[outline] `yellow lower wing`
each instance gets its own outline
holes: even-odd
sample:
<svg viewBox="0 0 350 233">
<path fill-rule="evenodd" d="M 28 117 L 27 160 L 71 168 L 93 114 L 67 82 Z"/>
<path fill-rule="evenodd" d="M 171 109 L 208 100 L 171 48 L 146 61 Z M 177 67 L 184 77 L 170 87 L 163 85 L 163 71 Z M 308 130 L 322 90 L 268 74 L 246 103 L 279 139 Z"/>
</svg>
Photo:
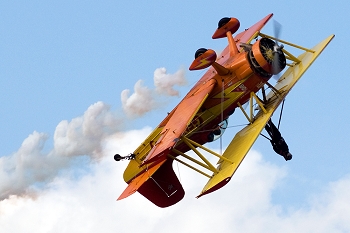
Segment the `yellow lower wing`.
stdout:
<svg viewBox="0 0 350 233">
<path fill-rule="evenodd" d="M 253 123 L 247 126 L 236 134 L 234 138 L 229 145 L 223 155 L 226 158 L 232 162 L 221 160 L 219 161 L 218 172 L 213 174 L 212 178 L 207 183 L 198 197 L 214 191 L 222 187 L 228 183 L 236 170 L 243 160 L 257 138 L 276 109 L 296 83 L 333 38 L 333 34 L 310 50 L 313 52 L 308 51 L 301 54 L 298 58 L 300 62 L 287 69 L 287 70 L 281 77 L 275 86 L 275 89 L 279 91 L 279 95 L 271 91 L 267 96 L 268 103 L 265 106 L 266 112 L 259 111 L 255 117 Z"/>
</svg>

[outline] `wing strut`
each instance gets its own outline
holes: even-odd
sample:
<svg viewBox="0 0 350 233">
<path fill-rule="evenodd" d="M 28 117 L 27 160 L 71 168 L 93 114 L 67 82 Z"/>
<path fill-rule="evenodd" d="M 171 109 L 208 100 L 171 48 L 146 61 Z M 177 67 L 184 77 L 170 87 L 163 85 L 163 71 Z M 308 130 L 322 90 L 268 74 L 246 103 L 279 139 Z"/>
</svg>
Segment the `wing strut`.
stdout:
<svg viewBox="0 0 350 233">
<path fill-rule="evenodd" d="M 255 119 L 254 120 L 253 101 L 254 98 L 256 102 L 264 113 L 266 114 L 267 112 L 264 105 L 263 100 L 262 100 L 253 92 L 251 92 L 250 95 L 250 101 L 249 99 L 250 105 L 250 115 L 247 114 L 247 113 L 239 102 L 237 103 L 239 107 L 247 119 L 251 124 L 253 123 Z"/>
<path fill-rule="evenodd" d="M 233 162 L 226 158 L 211 150 L 196 142 L 188 138 L 186 138 L 187 141 L 195 146 L 200 148 L 217 157 L 226 161 L 230 163 L 234 163 Z M 183 138 L 185 138 L 184 136 Z"/>
<path fill-rule="evenodd" d="M 197 147 L 217 157 L 221 160 L 225 161 L 231 164 L 233 164 L 233 162 L 229 159 L 213 151 L 194 141 L 182 135 L 181 140 L 182 141 L 191 148 L 191 150 L 195 152 L 203 162 L 197 160 L 174 148 L 172 151 L 173 154 L 180 155 L 190 161 L 200 166 L 201 167 L 213 172 L 213 174 L 217 174 L 218 172 L 217 168 L 206 159 L 205 156 L 200 153 L 196 148 Z M 197 168 L 185 162 L 170 154 L 168 154 L 168 157 L 177 161 L 203 175 L 209 178 L 213 177 L 209 175 Z"/>
</svg>

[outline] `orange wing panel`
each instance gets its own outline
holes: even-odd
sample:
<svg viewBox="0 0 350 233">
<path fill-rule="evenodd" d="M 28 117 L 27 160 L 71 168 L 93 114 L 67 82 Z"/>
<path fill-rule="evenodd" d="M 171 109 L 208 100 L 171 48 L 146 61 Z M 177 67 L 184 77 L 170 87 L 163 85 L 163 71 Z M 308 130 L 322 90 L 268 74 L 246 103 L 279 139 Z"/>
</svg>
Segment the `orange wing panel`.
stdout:
<svg viewBox="0 0 350 233">
<path fill-rule="evenodd" d="M 143 164 L 151 163 L 157 160 L 161 161 L 161 160 L 165 159 L 170 150 L 174 147 L 180 137 L 186 129 L 188 125 L 199 109 L 205 101 L 209 94 L 213 89 L 216 83 L 216 79 L 211 79 L 192 91 L 180 102 L 172 116 L 166 124 L 161 133 L 162 135 L 159 139 L 146 158 Z"/>
</svg>

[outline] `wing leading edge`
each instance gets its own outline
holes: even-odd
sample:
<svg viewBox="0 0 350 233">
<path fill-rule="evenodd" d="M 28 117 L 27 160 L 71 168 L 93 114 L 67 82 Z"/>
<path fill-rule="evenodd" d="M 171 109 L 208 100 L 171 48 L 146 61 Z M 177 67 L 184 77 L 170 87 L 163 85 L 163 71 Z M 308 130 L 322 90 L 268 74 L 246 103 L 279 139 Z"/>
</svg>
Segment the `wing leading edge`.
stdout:
<svg viewBox="0 0 350 233">
<path fill-rule="evenodd" d="M 227 184 L 243 160 L 255 141 L 274 112 L 296 83 L 334 37 L 334 35 L 331 35 L 323 41 L 310 50 L 314 52 L 303 52 L 298 58 L 300 62 L 289 68 L 287 70 L 280 78 L 274 88 L 280 93 L 277 94 L 272 91 L 267 95 L 268 104 L 265 106 L 266 112 L 265 114 L 261 109 L 255 117 L 255 121 L 238 132 L 225 151 L 223 156 L 230 160 L 232 163 L 223 160 L 219 161 L 219 165 L 218 168 L 219 172 L 213 175 L 201 192 L 198 197 L 199 197 L 212 192 L 222 187 Z"/>
</svg>

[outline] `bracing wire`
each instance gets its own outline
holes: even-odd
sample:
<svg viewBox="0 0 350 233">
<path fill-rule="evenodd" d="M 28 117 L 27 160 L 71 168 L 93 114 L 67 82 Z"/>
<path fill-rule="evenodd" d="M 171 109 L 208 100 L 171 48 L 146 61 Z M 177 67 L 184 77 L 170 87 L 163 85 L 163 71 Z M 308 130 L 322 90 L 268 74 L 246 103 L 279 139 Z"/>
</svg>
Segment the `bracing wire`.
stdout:
<svg viewBox="0 0 350 233">
<path fill-rule="evenodd" d="M 238 125 L 234 125 L 225 127 L 225 129 L 239 127 L 241 127 L 249 125 L 250 124 L 242 124 Z M 207 130 L 203 130 L 194 132 L 194 134 L 199 133 L 209 132 L 213 130 L 211 129 Z"/>
<path fill-rule="evenodd" d="M 282 106 L 281 105 L 281 110 L 279 118 L 278 127 L 277 128 L 279 129 L 281 121 L 283 111 L 285 100 L 286 99 L 283 99 Z"/>
<path fill-rule="evenodd" d="M 223 118 L 223 111 L 224 95 L 224 79 L 222 79 L 222 86 L 221 101 L 221 121 L 222 123 L 224 119 Z M 220 155 L 222 155 L 222 148 L 223 146 L 222 143 L 223 145 L 222 141 L 222 137 L 220 137 Z M 221 131 L 221 127 L 220 125 L 220 129 Z"/>
</svg>

